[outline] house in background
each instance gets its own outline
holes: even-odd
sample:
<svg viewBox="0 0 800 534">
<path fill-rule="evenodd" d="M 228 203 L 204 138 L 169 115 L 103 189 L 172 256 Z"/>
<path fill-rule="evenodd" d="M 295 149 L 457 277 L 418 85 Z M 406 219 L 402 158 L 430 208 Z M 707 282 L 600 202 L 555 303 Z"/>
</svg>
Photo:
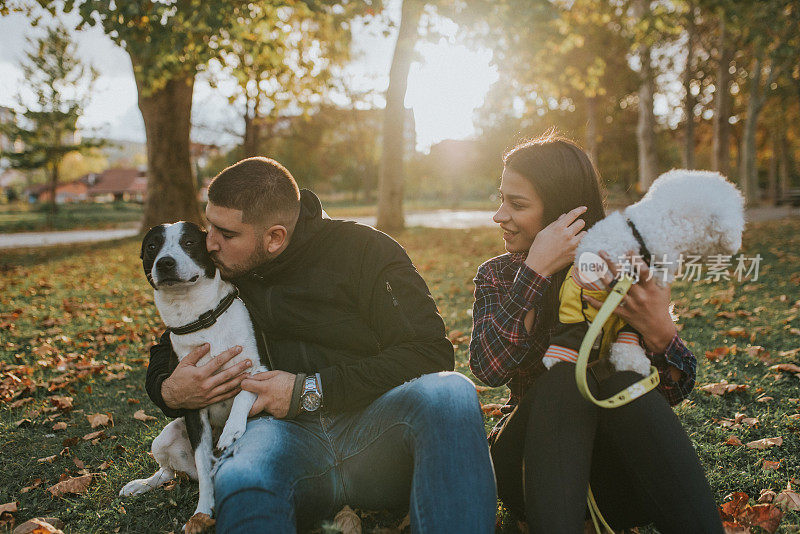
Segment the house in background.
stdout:
<svg viewBox="0 0 800 534">
<path fill-rule="evenodd" d="M 100 203 L 118 201 L 144 202 L 147 189 L 147 180 L 146 173 L 142 170 L 134 168 L 113 168 L 100 173 L 91 173 L 71 182 L 59 184 L 56 190 L 56 204 L 91 201 Z M 49 184 L 43 184 L 26 189 L 25 194 L 29 202 L 33 203 L 37 202 L 46 203 L 51 201 Z"/>
<path fill-rule="evenodd" d="M 90 174 L 85 177 L 90 184 L 87 192 L 90 199 L 95 202 L 129 201 L 136 202 L 143 202 L 146 196 L 147 188 L 147 177 L 145 171 L 135 168 L 113 168 L 98 174 Z"/>
</svg>

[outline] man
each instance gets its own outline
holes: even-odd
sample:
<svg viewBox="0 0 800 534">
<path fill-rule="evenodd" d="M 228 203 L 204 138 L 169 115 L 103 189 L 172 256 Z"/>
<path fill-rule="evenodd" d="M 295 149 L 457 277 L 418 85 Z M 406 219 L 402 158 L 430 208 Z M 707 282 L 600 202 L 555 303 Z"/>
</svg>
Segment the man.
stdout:
<svg viewBox="0 0 800 534">
<path fill-rule="evenodd" d="M 353 222 L 328 219 L 317 197 L 308 190 L 300 191 L 288 170 L 268 158 L 248 158 L 222 171 L 209 186 L 207 247 L 223 277 L 235 283 L 252 317 L 263 358 L 271 370 L 247 379 L 242 365 L 214 374 L 236 352 L 235 347 L 219 355 L 215 362 L 201 368 L 194 365 L 209 349 L 198 349 L 173 369 L 169 368 L 170 347 L 168 331 L 152 349 L 147 376 L 147 393 L 166 415 L 174 417 L 236 394 L 240 388 L 257 394 L 245 434 L 227 450 L 214 469 L 217 532 L 289 532 L 331 516 L 344 505 L 368 509 L 408 508 L 414 532 L 493 532 L 496 504 L 494 477 L 474 385 L 454 371 L 453 347 L 445 337 L 444 325 L 426 286 L 401 246 L 381 232 Z"/>
</svg>

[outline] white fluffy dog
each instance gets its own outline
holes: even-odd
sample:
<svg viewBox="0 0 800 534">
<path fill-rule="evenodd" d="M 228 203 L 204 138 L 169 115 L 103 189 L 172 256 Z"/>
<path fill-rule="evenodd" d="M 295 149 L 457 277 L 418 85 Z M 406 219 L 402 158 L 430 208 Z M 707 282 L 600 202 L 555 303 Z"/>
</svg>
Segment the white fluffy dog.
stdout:
<svg viewBox="0 0 800 534">
<path fill-rule="evenodd" d="M 576 251 L 576 266 L 572 271 L 578 271 L 578 263 L 583 254 L 605 250 L 614 261 L 634 250 L 645 256 L 648 250 L 654 264 L 658 264 L 659 272 L 653 274 L 658 284 L 664 286 L 672 282 L 681 264 L 689 256 L 700 256 L 704 261 L 716 255 L 733 255 L 740 249 L 744 224 L 743 197 L 736 187 L 717 172 L 676 169 L 663 174 L 654 182 L 645 196 L 638 202 L 629 206 L 622 212 L 614 212 L 588 230 Z M 650 362 L 639 342 L 613 342 L 610 348 L 610 361 L 617 370 L 633 370 L 647 377 L 650 370 Z M 568 358 L 556 358 L 546 355 L 543 361 L 547 368 Z"/>
</svg>

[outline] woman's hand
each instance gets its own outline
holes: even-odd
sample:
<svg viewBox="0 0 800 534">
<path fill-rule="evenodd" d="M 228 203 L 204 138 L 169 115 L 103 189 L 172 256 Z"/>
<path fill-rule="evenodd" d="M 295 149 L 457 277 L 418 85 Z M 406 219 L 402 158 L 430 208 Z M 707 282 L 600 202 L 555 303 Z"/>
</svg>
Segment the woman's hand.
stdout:
<svg viewBox="0 0 800 534">
<path fill-rule="evenodd" d="M 560 216 L 557 220 L 538 232 L 531 246 L 525 263 L 532 269 L 542 276 L 549 276 L 559 271 L 574 261 L 575 250 L 586 232 L 581 230 L 585 225 L 585 220 L 576 218 L 587 210 L 587 206 L 580 206 Z"/>
<path fill-rule="evenodd" d="M 649 267 L 640 256 L 636 256 L 633 252 L 629 252 L 634 269 L 638 269 L 639 275 L 639 281 L 631 287 L 614 313 L 620 318 L 628 323 L 640 333 L 648 350 L 655 353 L 663 353 L 676 333 L 676 328 L 669 312 L 670 294 L 671 286 L 662 287 L 657 284 L 654 276 L 650 276 Z M 599 251 L 600 255 L 610 267 L 604 279 L 607 286 L 622 268 L 604 251 Z M 584 294 L 584 300 L 597 309 L 602 306 L 602 302 Z"/>
</svg>

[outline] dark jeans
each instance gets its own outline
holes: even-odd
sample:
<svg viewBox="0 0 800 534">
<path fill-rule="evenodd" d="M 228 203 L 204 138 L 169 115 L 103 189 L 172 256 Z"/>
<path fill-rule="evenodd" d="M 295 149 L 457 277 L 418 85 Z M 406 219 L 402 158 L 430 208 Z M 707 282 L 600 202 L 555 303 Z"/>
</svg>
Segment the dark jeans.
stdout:
<svg viewBox="0 0 800 534">
<path fill-rule="evenodd" d="M 654 523 L 661 533 L 723 533 L 722 526 L 708 483 L 691 442 L 663 396 L 655 389 L 626 406 L 612 409 L 600 408 L 583 399 L 577 389 L 573 364 L 558 363 L 539 378 L 506 420 L 490 447 L 496 474 L 499 496 L 512 512 L 527 519 L 531 533 L 582 533 L 586 514 L 587 483 L 591 486 L 602 514 L 613 528 L 620 529 Z M 642 378 L 633 372 L 616 373 L 600 383 L 590 374 L 589 383 L 595 397 L 605 398 Z"/>
</svg>

